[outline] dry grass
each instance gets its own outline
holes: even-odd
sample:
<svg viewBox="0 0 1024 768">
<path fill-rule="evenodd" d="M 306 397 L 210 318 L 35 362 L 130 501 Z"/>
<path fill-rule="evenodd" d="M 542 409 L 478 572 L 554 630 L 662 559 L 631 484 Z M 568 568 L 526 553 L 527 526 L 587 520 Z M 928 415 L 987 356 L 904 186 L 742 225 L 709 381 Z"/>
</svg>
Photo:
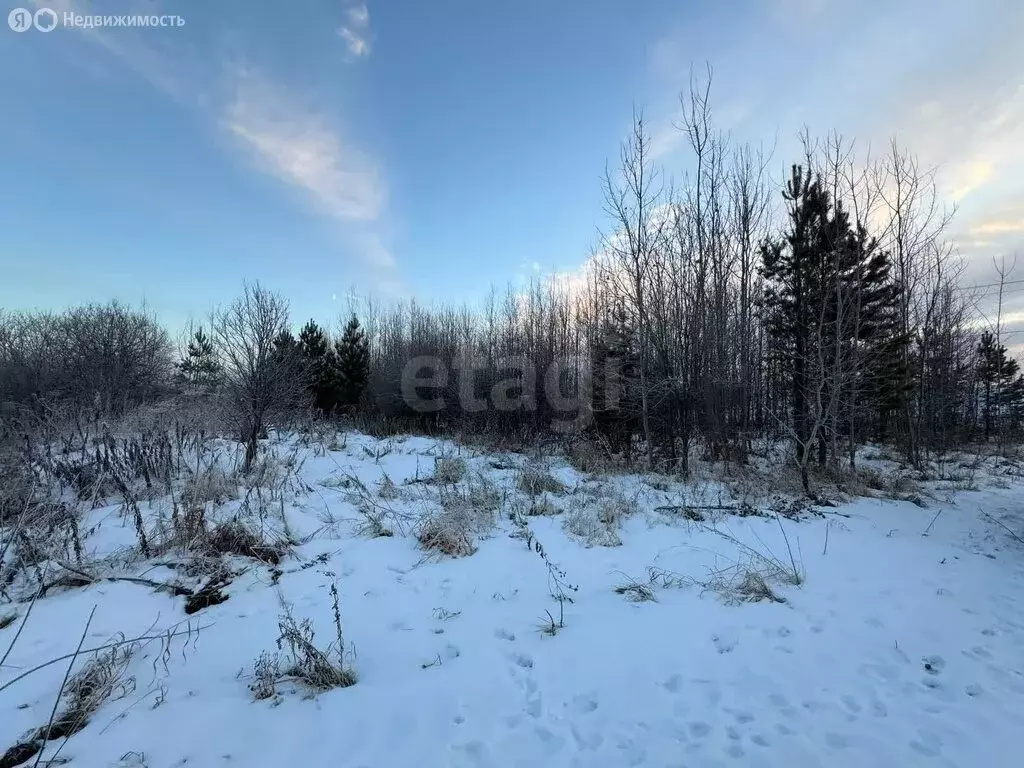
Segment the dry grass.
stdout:
<svg viewBox="0 0 1024 768">
<path fill-rule="evenodd" d="M 735 548 L 737 554 L 731 558 L 713 552 L 716 561 L 722 561 L 726 565 L 708 567 L 703 577 L 681 574 L 659 567 L 648 567 L 649 583 L 668 588 L 677 588 L 694 586 L 717 594 L 730 604 L 763 601 L 782 603 L 786 600 L 776 593 L 771 584 L 786 584 L 797 587 L 806 579 L 802 567 L 793 551 L 781 519 L 776 516 L 786 546 L 787 554 L 785 559 L 775 556 L 762 541 L 760 549 L 744 543 L 731 534 L 708 525 L 701 526 L 707 531 L 716 534 Z"/>
<path fill-rule="evenodd" d="M 433 480 L 436 483 L 453 485 L 462 481 L 466 475 L 467 469 L 465 461 L 459 458 L 449 457 L 437 457 L 435 461 Z"/>
<path fill-rule="evenodd" d="M 469 556 L 475 553 L 476 549 L 473 541 L 472 524 L 468 511 L 463 509 L 449 508 L 438 514 L 429 516 L 422 520 L 416 532 L 416 537 L 421 548 L 427 551 L 435 551 L 453 557 Z"/>
<path fill-rule="evenodd" d="M 606 474 L 621 468 L 611 455 L 606 447 L 592 440 L 580 439 L 571 443 L 566 450 L 566 458 L 572 467 L 585 474 Z"/>
<path fill-rule="evenodd" d="M 620 546 L 622 542 L 618 534 L 619 518 L 602 513 L 601 509 L 597 505 L 574 502 L 563 518 L 563 528 L 566 533 L 588 547 L 596 546 L 613 547 Z"/>
<path fill-rule="evenodd" d="M 397 486 L 385 472 L 378 484 L 377 494 L 379 498 L 388 501 L 397 499 L 399 494 Z"/>
<path fill-rule="evenodd" d="M 277 565 L 290 549 L 290 543 L 282 539 L 270 539 L 254 529 L 251 525 L 239 518 L 235 517 L 214 526 L 204 543 L 209 554 L 235 555 L 252 558 L 268 564 Z"/>
<path fill-rule="evenodd" d="M 181 500 L 184 505 L 192 507 L 203 506 L 209 502 L 218 506 L 237 496 L 237 482 L 232 473 L 215 464 L 198 473 L 187 477 L 182 490 Z"/>
<path fill-rule="evenodd" d="M 650 584 L 666 588 L 696 587 L 703 591 L 713 592 L 729 604 L 735 605 L 743 603 L 763 601 L 784 603 L 785 599 L 777 594 L 768 583 L 776 574 L 772 569 L 758 570 L 756 564 L 748 562 L 737 563 L 721 568 L 709 569 L 703 577 L 694 577 L 655 567 L 648 567 L 649 580 Z"/>
<path fill-rule="evenodd" d="M 233 555 L 251 558 L 276 566 L 290 552 L 291 544 L 286 537 L 272 534 L 265 520 L 258 520 L 240 512 L 225 520 L 213 523 L 207 519 L 208 508 L 204 506 L 179 508 L 175 503 L 169 524 L 165 520 L 159 525 L 155 538 L 157 551 L 162 552 L 177 550 L 201 558 L 215 558 L 221 555 Z"/>
<path fill-rule="evenodd" d="M 544 493 L 549 493 L 555 495 L 563 495 L 566 491 L 565 484 L 550 473 L 547 468 L 533 464 L 528 464 L 517 473 L 517 486 L 524 493 L 533 498 Z"/>
<path fill-rule="evenodd" d="M 335 628 L 335 640 L 322 650 L 315 642 L 315 632 L 311 620 L 296 621 L 290 606 L 282 601 L 282 613 L 279 618 L 278 653 L 264 652 L 255 661 L 250 689 L 257 700 L 276 697 L 278 685 L 288 680 L 301 682 L 315 693 L 337 688 L 349 687 L 357 683 L 357 676 L 343 636 L 337 586 L 332 584 L 330 590 Z"/>
<path fill-rule="evenodd" d="M 441 508 L 440 513 L 426 514 L 415 528 L 415 535 L 422 549 L 456 557 L 472 555 L 476 551 L 475 540 L 490 533 L 496 523 L 497 512 L 501 507 L 502 497 L 485 478 L 481 477 L 477 480 L 470 480 L 466 488 L 441 492 L 439 501 Z"/>
<path fill-rule="evenodd" d="M 34 738 L 42 740 L 64 739 L 76 733 L 86 726 L 91 718 L 106 701 L 130 695 L 135 689 L 135 678 L 128 675 L 128 668 L 139 645 L 135 643 L 125 642 L 125 637 L 118 635 L 115 646 L 94 654 L 79 670 L 67 679 L 55 715 L 48 724 L 37 731 Z"/>
<path fill-rule="evenodd" d="M 543 498 L 536 498 L 531 500 L 529 506 L 525 509 L 525 514 L 532 517 L 545 516 L 554 516 L 560 514 L 562 510 L 556 506 L 548 499 Z"/>
<path fill-rule="evenodd" d="M 625 581 L 614 588 L 615 593 L 623 596 L 631 602 L 641 602 L 656 601 L 657 599 L 654 591 L 650 584 L 642 583 L 626 577 Z"/>
</svg>

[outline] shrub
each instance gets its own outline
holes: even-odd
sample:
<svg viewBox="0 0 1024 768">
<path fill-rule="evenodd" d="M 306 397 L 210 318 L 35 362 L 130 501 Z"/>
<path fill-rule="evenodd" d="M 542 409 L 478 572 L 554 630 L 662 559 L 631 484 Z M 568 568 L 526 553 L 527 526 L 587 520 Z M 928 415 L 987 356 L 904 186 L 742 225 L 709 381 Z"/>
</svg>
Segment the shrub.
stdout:
<svg viewBox="0 0 1024 768">
<path fill-rule="evenodd" d="M 330 591 L 335 628 L 335 640 L 322 650 L 315 643 L 315 633 L 311 620 L 296 621 L 288 604 L 283 602 L 279 623 L 278 653 L 264 652 L 254 661 L 251 688 L 255 699 L 267 699 L 276 695 L 278 683 L 288 679 L 300 681 L 315 692 L 353 686 L 358 680 L 351 658 L 351 653 L 346 647 L 342 627 L 337 585 L 331 584 Z"/>
<path fill-rule="evenodd" d="M 416 536 L 421 548 L 428 551 L 434 550 L 453 557 L 470 556 L 477 550 L 473 542 L 471 517 L 466 509 L 449 508 L 436 515 L 426 517 L 419 525 Z"/>
<path fill-rule="evenodd" d="M 205 549 L 210 553 L 227 554 L 253 558 L 272 565 L 277 565 L 290 548 L 286 541 L 268 541 L 236 517 L 214 526 L 205 540 Z"/>
<path fill-rule="evenodd" d="M 398 496 L 398 490 L 393 480 L 385 473 L 382 477 L 378 485 L 378 495 L 381 499 L 388 500 L 395 500 Z"/>
<path fill-rule="evenodd" d="M 476 551 L 475 538 L 486 535 L 492 530 L 495 524 L 495 506 L 476 504 L 471 490 L 464 494 L 456 493 L 443 494 L 441 499 L 442 511 L 422 518 L 415 532 L 421 548 L 428 551 L 436 551 L 446 555 L 458 557 L 471 555 Z"/>
<path fill-rule="evenodd" d="M 462 459 L 450 457 L 440 457 L 435 460 L 435 466 L 433 480 L 437 483 L 449 484 L 453 485 L 458 483 L 465 477 L 467 469 L 466 464 Z"/>
<path fill-rule="evenodd" d="M 565 493 L 566 489 L 565 485 L 545 468 L 532 465 L 528 465 L 518 472 L 517 485 L 521 491 L 532 497 L 545 493 L 560 495 Z"/>
<path fill-rule="evenodd" d="M 563 528 L 567 534 L 575 538 L 588 547 L 595 545 L 609 547 L 620 546 L 622 542 L 617 532 L 618 518 L 599 513 L 596 506 L 586 504 L 574 503 L 563 519 Z"/>
<path fill-rule="evenodd" d="M 237 488 L 236 482 L 227 471 L 217 465 L 213 465 L 196 474 L 190 476 L 186 479 L 182 494 L 182 502 L 187 505 L 192 506 L 204 505 L 208 502 L 218 506 L 235 497 Z"/>
</svg>

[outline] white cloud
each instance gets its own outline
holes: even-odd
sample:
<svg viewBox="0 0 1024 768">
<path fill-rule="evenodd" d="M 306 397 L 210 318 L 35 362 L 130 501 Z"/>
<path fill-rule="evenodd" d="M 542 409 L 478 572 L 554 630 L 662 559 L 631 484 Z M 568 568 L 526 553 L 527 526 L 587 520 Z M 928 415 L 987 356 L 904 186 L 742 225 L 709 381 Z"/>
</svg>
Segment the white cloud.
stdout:
<svg viewBox="0 0 1024 768">
<path fill-rule="evenodd" d="M 342 27 L 338 33 L 345 42 L 348 52 L 357 58 L 369 55 L 370 51 L 370 45 L 367 39 L 362 36 L 351 28 L 347 27 Z"/>
<path fill-rule="evenodd" d="M 993 178 L 994 164 L 986 160 L 970 160 L 956 165 L 947 172 L 944 187 L 947 195 L 951 201 L 958 202 L 982 187 Z"/>
<path fill-rule="evenodd" d="M 970 229 L 970 234 L 977 236 L 993 235 L 997 236 L 1002 235 L 1024 233 L 1024 218 L 1012 220 L 996 219 L 982 222 L 978 224 Z"/>
<path fill-rule="evenodd" d="M 308 107 L 292 89 L 245 68 L 226 67 L 212 55 L 201 59 L 184 37 L 158 36 L 151 30 L 90 28 L 75 31 L 81 38 L 115 59 L 120 67 L 142 78 L 171 99 L 209 119 L 213 125 L 224 130 L 245 151 L 257 169 L 303 191 L 313 209 L 342 223 L 343 245 L 373 269 L 374 277 L 390 285 L 397 284 L 395 259 L 373 230 L 383 213 L 387 197 L 384 176 L 374 161 L 345 138 L 324 114 Z M 86 0 L 31 0 L 36 6 L 53 8 L 59 13 L 92 14 L 95 8 Z M 368 35 L 369 14 L 364 4 L 347 8 L 345 14 L 348 24 Z M 211 78 L 211 69 L 223 76 Z M 150 1 L 147 13 L 155 11 Z"/>
<path fill-rule="evenodd" d="M 357 58 L 368 56 L 371 51 L 369 20 L 369 12 L 366 4 L 346 8 L 346 23 L 338 29 L 338 33 L 345 43 L 349 54 Z"/>
<path fill-rule="evenodd" d="M 360 28 L 367 28 L 369 21 L 369 14 L 367 6 L 365 4 L 352 7 L 347 10 L 347 16 L 351 24 Z"/>
<path fill-rule="evenodd" d="M 364 155 L 343 141 L 321 117 L 299 105 L 282 89 L 249 73 L 241 73 L 235 97 L 224 106 L 221 120 L 224 127 L 250 150 L 260 169 L 307 192 L 319 211 L 342 220 L 372 221 L 378 218 L 383 208 L 386 195 L 380 173 Z"/>
</svg>

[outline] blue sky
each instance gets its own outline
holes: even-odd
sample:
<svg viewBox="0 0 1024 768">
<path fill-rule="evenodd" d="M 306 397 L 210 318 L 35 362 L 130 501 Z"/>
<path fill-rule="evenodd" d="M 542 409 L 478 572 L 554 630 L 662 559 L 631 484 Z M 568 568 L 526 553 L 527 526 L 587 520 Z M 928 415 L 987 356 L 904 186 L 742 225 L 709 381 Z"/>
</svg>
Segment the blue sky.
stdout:
<svg viewBox="0 0 1024 768">
<path fill-rule="evenodd" d="M 0 199 L 0 308 L 53 308 L 88 300 L 146 301 L 174 326 L 235 295 L 243 279 L 259 280 L 290 298 L 297 316 L 334 321 L 351 293 L 463 302 L 534 273 L 572 270 L 586 260 L 602 217 L 599 178 L 628 128 L 633 105 L 645 110 L 661 160 L 670 174 L 686 169 L 686 152 L 672 125 L 692 65 L 713 64 L 715 116 L 738 139 L 774 145 L 777 170 L 796 158 L 795 135 L 804 124 L 820 135 L 833 129 L 879 148 L 893 135 L 939 170 L 942 194 L 961 209 L 952 231 L 971 264 L 971 279 L 988 280 L 991 256 L 1024 244 L 1024 47 L 1018 43 L 1024 12 L 1018 0 L 867 0 L 855 3 L 832 0 L 579 0 L 496 2 L 477 0 L 292 0 L 286 4 L 235 0 L 7 0 L 7 4 L 81 13 L 175 13 L 186 19 L 182 28 L 0 31 L 0 68 L 6 73 L 0 135 L 5 152 Z"/>
</svg>

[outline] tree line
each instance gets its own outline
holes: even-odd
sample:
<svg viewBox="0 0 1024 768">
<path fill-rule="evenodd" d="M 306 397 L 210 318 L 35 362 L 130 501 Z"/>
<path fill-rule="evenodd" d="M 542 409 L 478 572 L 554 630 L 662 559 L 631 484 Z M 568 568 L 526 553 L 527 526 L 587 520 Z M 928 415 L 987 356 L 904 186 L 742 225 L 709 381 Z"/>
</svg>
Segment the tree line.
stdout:
<svg viewBox="0 0 1024 768">
<path fill-rule="evenodd" d="M 734 144 L 713 126 L 709 81 L 682 94 L 680 122 L 690 153 L 689 171 L 674 180 L 652 160 L 649 127 L 640 113 L 602 181 L 606 226 L 592 257 L 579 273 L 488 294 L 476 308 L 368 303 L 335 337 L 311 320 L 295 332 L 286 300 L 258 285 L 248 285 L 232 304 L 214 311 L 177 352 L 155 316 L 114 302 L 53 313 L 0 313 L 0 402 L 39 409 L 58 401 L 107 414 L 178 392 L 215 392 L 252 461 L 266 427 L 311 410 L 326 418 L 353 415 L 386 428 L 486 434 L 528 442 L 551 435 L 553 420 L 574 425 L 569 437 L 589 439 L 628 461 L 685 473 L 696 447 L 710 459 L 743 462 L 757 437 L 788 440 L 806 488 L 811 467 L 856 467 L 856 448 L 869 440 L 893 444 L 914 464 L 966 442 L 1017 437 L 1024 417 L 1024 378 L 1002 342 L 1000 323 L 984 330 L 957 255 L 946 235 L 952 213 L 941 205 L 933 174 L 893 142 L 882 156 L 857 156 L 852 143 L 835 134 L 820 140 L 802 135 L 802 152 L 780 180 L 772 179 L 769 155 L 752 146 Z M 409 366 L 441 369 L 425 384 L 418 378 L 410 400 Z M 442 407 L 417 407 L 427 397 Z"/>
</svg>

